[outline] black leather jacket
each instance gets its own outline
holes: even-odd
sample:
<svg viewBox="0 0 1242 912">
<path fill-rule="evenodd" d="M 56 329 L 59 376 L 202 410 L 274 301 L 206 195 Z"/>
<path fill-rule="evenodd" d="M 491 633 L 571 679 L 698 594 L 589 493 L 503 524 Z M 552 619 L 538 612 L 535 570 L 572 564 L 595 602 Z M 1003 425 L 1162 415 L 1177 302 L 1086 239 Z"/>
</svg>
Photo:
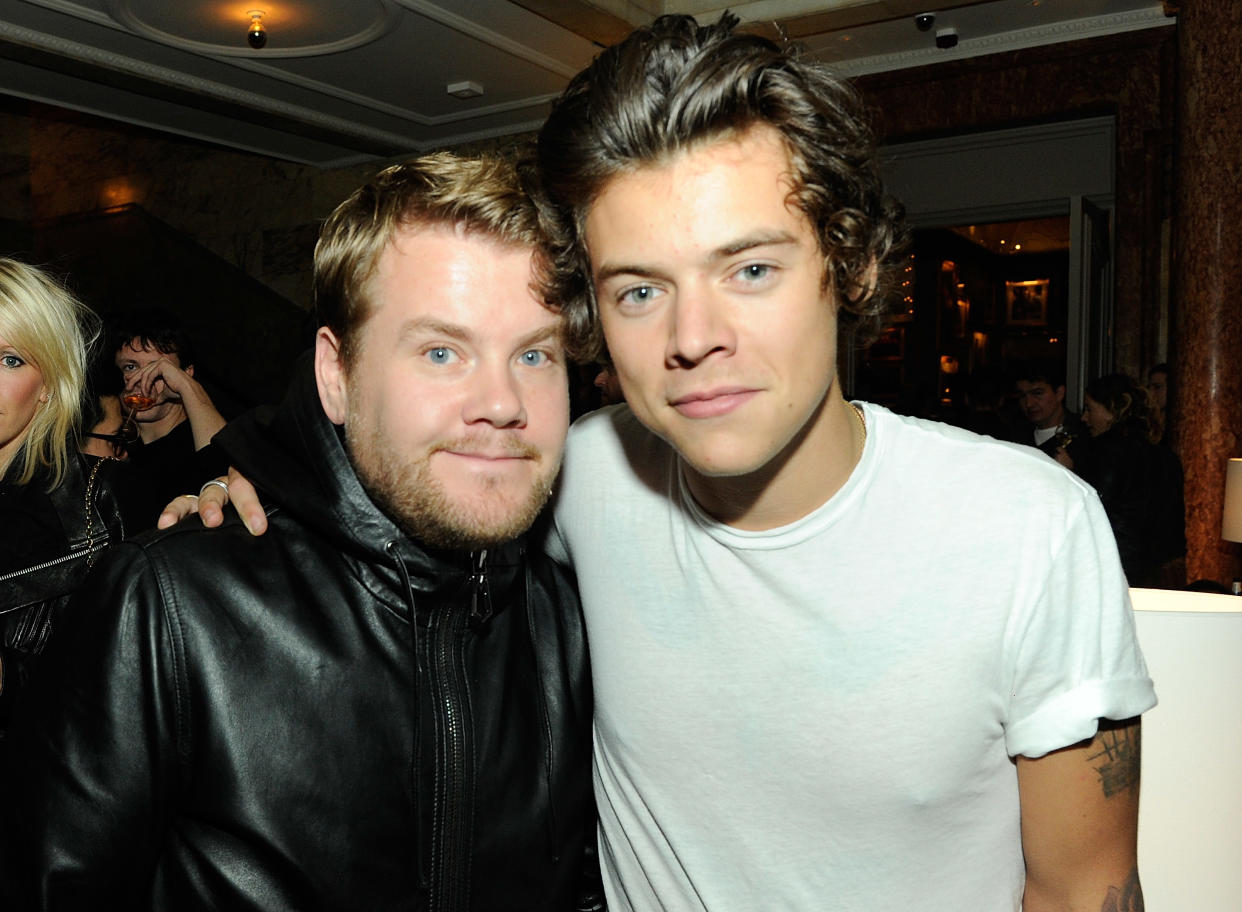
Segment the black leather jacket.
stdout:
<svg viewBox="0 0 1242 912">
<path fill-rule="evenodd" d="M 434 553 L 405 537 L 363 492 L 305 371 L 280 412 L 239 419 L 216 438 L 272 508 L 268 534 L 254 539 L 235 521 L 211 531 L 194 522 L 119 546 L 73 607 L 82 619 L 66 649 L 55 649 L 57 689 L 15 726 L 6 807 L 16 838 L 10 852 L 10 876 L 21 878 L 31 907 L 55 909 L 266 910 L 550 910 L 574 908 L 582 882 L 584 841 L 593 830 L 590 791 L 590 693 L 585 639 L 574 586 L 553 563 L 515 543 L 485 554 Z"/>
<path fill-rule="evenodd" d="M 40 475 L 22 487 L 0 480 L 0 740 L 4 736 L 13 707 L 18 702 L 72 592 L 82 583 L 90 567 L 109 545 L 124 538 L 125 524 L 115 492 L 115 470 L 121 466 L 114 460 L 101 460 L 79 453 L 73 448 L 60 484 L 48 491 L 48 476 Z"/>
</svg>

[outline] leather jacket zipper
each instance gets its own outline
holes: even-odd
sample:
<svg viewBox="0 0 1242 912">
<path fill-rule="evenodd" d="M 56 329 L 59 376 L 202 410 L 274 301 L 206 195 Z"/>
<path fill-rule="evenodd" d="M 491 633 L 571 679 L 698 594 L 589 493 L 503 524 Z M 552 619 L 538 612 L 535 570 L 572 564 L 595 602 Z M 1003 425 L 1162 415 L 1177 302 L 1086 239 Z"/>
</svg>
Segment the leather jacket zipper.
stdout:
<svg viewBox="0 0 1242 912">
<path fill-rule="evenodd" d="M 471 577 L 471 610 L 469 619 L 472 627 L 476 629 L 483 625 L 491 618 L 493 611 L 491 598 L 486 569 L 488 550 L 481 550 L 474 555 L 474 559 Z"/>
<path fill-rule="evenodd" d="M 481 551 L 475 557 L 469 581 L 471 606 L 468 616 L 459 604 L 446 606 L 434 620 L 432 638 L 436 701 L 438 705 L 441 755 L 437 767 L 437 798 L 434 814 L 436 839 L 433 866 L 433 891 L 432 908 L 441 912 L 454 912 L 468 908 L 470 867 L 470 837 L 473 827 L 473 788 L 467 763 L 472 747 L 469 742 L 468 700 L 461 657 L 466 622 L 477 625 L 491 616 L 491 604 L 487 581 L 487 551 Z"/>
</svg>

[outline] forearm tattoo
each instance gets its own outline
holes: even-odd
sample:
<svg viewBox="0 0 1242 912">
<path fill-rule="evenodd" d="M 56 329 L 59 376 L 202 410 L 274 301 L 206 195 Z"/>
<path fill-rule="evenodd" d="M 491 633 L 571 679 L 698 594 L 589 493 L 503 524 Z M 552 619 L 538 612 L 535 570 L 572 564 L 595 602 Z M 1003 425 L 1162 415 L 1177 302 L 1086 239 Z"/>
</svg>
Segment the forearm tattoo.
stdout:
<svg viewBox="0 0 1242 912">
<path fill-rule="evenodd" d="M 1141 765 L 1141 738 L 1139 726 L 1131 722 L 1119 723 L 1101 721 L 1099 743 L 1101 750 L 1087 758 L 1093 763 L 1099 776 L 1105 797 L 1111 797 L 1133 787 L 1138 787 Z"/>
<path fill-rule="evenodd" d="M 1137 868 L 1130 873 L 1122 887 L 1110 886 L 1104 903 L 1101 908 L 1101 912 L 1144 912 L 1145 906 Z"/>
</svg>

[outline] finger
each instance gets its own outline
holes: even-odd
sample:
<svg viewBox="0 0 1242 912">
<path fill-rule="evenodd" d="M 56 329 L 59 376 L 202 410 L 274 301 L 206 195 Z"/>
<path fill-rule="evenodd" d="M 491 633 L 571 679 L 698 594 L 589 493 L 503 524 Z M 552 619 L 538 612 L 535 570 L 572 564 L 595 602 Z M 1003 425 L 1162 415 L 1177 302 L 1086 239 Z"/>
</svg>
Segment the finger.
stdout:
<svg viewBox="0 0 1242 912">
<path fill-rule="evenodd" d="M 157 520 L 157 529 L 163 529 L 168 528 L 197 511 L 198 507 L 198 496 L 191 494 L 179 496 L 169 503 L 163 510 Z"/>
<path fill-rule="evenodd" d="M 267 528 L 267 519 L 256 490 L 252 484 L 234 468 L 230 467 L 228 478 L 230 498 L 248 530 L 255 536 L 264 534 Z"/>
<path fill-rule="evenodd" d="M 203 498 L 200 504 L 200 517 L 205 527 L 212 528 L 218 527 L 223 523 L 224 515 L 222 507 L 214 500 Z"/>
</svg>

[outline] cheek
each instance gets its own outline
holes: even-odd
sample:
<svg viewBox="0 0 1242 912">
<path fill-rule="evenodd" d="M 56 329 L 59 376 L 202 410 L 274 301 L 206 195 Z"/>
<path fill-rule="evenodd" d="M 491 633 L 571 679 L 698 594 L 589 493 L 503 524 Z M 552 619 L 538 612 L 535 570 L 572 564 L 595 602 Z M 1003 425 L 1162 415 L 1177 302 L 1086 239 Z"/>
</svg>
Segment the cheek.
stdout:
<svg viewBox="0 0 1242 912">
<path fill-rule="evenodd" d="M 564 372 L 560 372 L 534 386 L 526 394 L 526 407 L 529 423 L 532 427 L 534 437 L 539 440 L 544 450 L 562 447 L 569 425 L 569 407 L 568 377 Z"/>
<path fill-rule="evenodd" d="M 26 377 L 15 383 L 9 384 L 7 388 L 3 390 L 4 398 L 8 400 L 14 412 L 29 417 L 36 410 L 42 386 L 40 376 Z"/>
</svg>

